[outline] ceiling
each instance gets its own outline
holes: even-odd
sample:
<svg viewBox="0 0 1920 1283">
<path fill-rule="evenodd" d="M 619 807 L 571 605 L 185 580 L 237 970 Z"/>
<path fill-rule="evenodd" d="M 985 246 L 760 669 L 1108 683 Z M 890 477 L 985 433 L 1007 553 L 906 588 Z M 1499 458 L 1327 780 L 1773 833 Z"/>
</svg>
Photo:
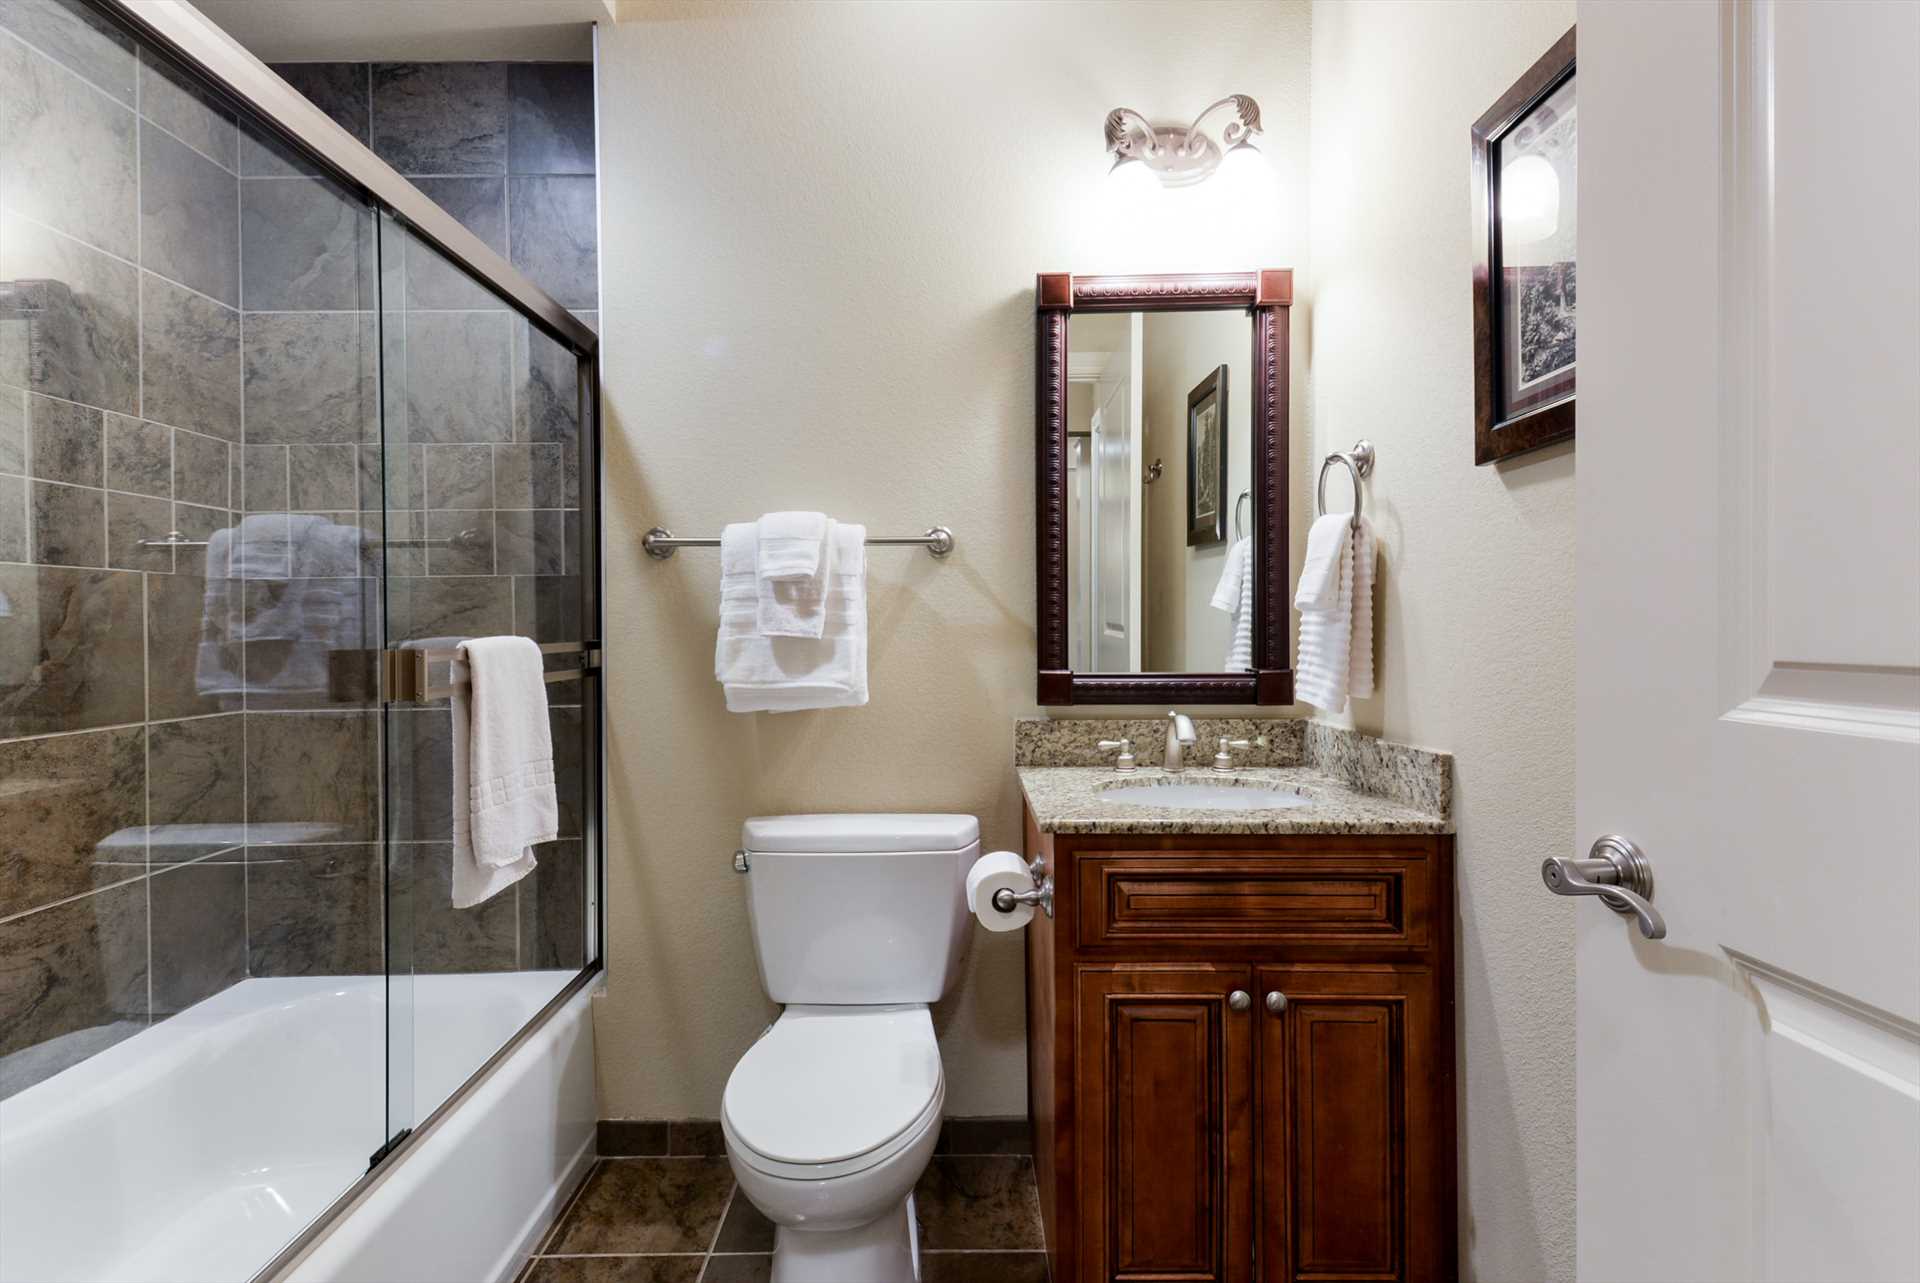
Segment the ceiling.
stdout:
<svg viewBox="0 0 1920 1283">
<path fill-rule="evenodd" d="M 613 21 L 614 0 L 194 0 L 197 8 L 264 62 L 394 60 L 585 60 L 592 57 L 592 23 Z"/>
</svg>

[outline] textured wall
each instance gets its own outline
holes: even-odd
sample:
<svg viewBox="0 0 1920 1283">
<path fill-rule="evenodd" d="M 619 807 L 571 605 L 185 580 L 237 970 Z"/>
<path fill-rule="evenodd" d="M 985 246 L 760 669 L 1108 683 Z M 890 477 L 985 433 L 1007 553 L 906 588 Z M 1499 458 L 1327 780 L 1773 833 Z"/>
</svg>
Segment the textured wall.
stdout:
<svg viewBox="0 0 1920 1283">
<path fill-rule="evenodd" d="M 1575 21 L 1572 2 L 1313 6 L 1313 433 L 1316 458 L 1366 435 L 1380 452 L 1368 499 L 1383 546 L 1377 611 L 1380 696 L 1354 708 L 1350 721 L 1364 730 L 1453 752 L 1459 855 L 1463 1253 L 1467 1277 L 1516 1281 L 1572 1278 L 1574 1141 L 1565 1106 L 1573 1075 L 1572 907 L 1543 893 L 1538 860 L 1573 850 L 1573 450 L 1563 446 L 1499 468 L 1472 466 L 1468 126 Z"/>
<path fill-rule="evenodd" d="M 609 678 L 609 986 L 597 1010 L 602 1109 L 610 1116 L 714 1116 L 731 1065 L 775 1011 L 759 990 L 740 887 L 728 864 L 745 816 L 789 810 L 950 810 L 979 814 L 989 847 L 1018 843 L 1019 801 L 1010 766 L 1013 716 L 1033 712 L 1033 278 L 1036 271 L 1213 270 L 1305 265 L 1307 8 L 1302 4 L 1187 4 L 627 6 L 600 45 L 601 153 Z M 960 548 L 944 565 L 913 551 L 877 550 L 871 559 L 872 703 L 862 710 L 730 717 L 711 678 L 718 560 L 711 550 L 651 563 L 637 537 L 655 522 L 691 535 L 779 507 L 815 507 L 887 532 L 951 523 Z M 1254 94 L 1264 111 L 1275 188 L 1254 204 L 1219 182 L 1141 208 L 1120 200 L 1104 180 L 1101 119 L 1116 104 L 1179 120 L 1233 90 Z M 1022 1113 L 1025 1067 L 1021 940 L 979 932 L 963 986 L 937 1010 L 953 1114 Z"/>
</svg>

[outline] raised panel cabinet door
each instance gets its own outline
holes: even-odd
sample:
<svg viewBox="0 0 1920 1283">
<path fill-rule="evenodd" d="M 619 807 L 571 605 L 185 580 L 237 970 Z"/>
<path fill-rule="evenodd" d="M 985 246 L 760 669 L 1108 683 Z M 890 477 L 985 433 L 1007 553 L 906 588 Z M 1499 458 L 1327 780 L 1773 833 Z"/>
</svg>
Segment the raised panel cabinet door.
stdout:
<svg viewBox="0 0 1920 1283">
<path fill-rule="evenodd" d="M 1186 1283 L 1252 1283 L 1252 1077 L 1255 1010 L 1246 966 L 1118 964 L 1080 967 L 1076 973 L 1076 1058 L 1074 1099 L 1080 1283 L 1178 1279 Z M 1232 998 L 1235 993 L 1249 994 L 1240 1010 Z"/>
<path fill-rule="evenodd" d="M 1296 1280 L 1404 1280 L 1408 1283 L 1436 1283 L 1454 1275 L 1450 1244 L 1452 1156 L 1442 1137 L 1441 1101 L 1451 1107 L 1451 1056 L 1436 1031 L 1435 975 L 1429 967 L 1339 964 L 1260 968 L 1259 989 L 1260 1276 L 1264 1283 L 1292 1283 Z"/>
</svg>

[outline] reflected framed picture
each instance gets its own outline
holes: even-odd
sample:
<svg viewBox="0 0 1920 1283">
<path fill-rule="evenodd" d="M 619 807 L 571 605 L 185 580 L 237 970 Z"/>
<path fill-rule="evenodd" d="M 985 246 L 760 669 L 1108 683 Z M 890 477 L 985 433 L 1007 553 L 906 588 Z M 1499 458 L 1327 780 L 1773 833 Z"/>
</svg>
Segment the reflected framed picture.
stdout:
<svg viewBox="0 0 1920 1283">
<path fill-rule="evenodd" d="M 1576 32 L 1571 29 L 1474 124 L 1471 131 L 1474 234 L 1473 297 L 1475 353 L 1475 464 L 1495 462 L 1575 436 L 1577 107 L 1575 79 Z"/>
<path fill-rule="evenodd" d="M 1187 547 L 1224 543 L 1227 529 L 1224 499 L 1227 488 L 1227 366 L 1221 364 L 1189 392 L 1187 407 Z"/>
</svg>

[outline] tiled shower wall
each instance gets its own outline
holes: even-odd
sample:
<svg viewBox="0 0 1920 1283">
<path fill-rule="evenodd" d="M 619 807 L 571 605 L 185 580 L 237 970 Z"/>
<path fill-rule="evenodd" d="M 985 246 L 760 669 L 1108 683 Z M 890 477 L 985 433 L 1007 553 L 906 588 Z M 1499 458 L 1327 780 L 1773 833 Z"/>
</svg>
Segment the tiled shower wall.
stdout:
<svg viewBox="0 0 1920 1283">
<path fill-rule="evenodd" d="M 523 631 L 546 641 L 577 638 L 576 447 L 570 359 L 415 244 L 390 257 L 383 319 L 372 215 L 245 127 L 76 3 L 0 0 L 0 1097 L 14 1092 L 248 976 L 572 965 L 579 964 L 581 857 L 577 837 L 544 851 L 538 876 L 466 914 L 447 906 L 445 708 L 397 715 L 394 793 L 406 838 L 393 867 L 400 958 L 385 959 L 378 714 L 352 657 L 380 644 L 376 538 L 382 533 L 380 321 L 386 322 L 388 439 L 431 443 L 393 452 L 394 540 L 471 531 L 460 548 L 390 552 L 398 636 Z M 327 107 L 409 169 L 445 165 L 441 201 L 467 200 L 462 217 L 570 304 L 591 309 L 593 270 L 590 80 L 584 68 L 460 64 L 290 68 L 295 78 L 365 89 Z M 555 708 L 557 756 L 577 743 L 578 709 Z M 137 542 L 175 529 L 207 549 L 142 549 Z M 569 834 L 580 831 L 577 772 L 563 807 Z"/>
</svg>

